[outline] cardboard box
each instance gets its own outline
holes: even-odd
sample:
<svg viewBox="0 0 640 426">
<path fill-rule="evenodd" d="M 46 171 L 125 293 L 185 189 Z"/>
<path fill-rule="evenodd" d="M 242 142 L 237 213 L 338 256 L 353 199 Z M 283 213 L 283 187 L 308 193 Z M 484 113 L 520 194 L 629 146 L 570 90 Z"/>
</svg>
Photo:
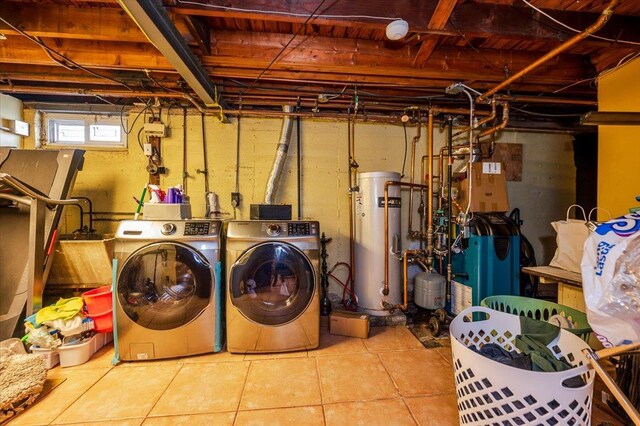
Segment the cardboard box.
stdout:
<svg viewBox="0 0 640 426">
<path fill-rule="evenodd" d="M 338 311 L 334 311 L 330 314 L 329 321 L 329 330 L 331 334 L 334 334 L 362 338 L 368 338 L 370 329 L 369 322 L 369 315 L 361 312 Z"/>
<path fill-rule="evenodd" d="M 496 162 L 476 162 L 472 164 L 472 194 L 470 212 L 507 212 L 509 208 L 506 180 L 506 174 L 502 163 Z M 468 203 L 468 187 L 469 183 L 468 179 L 464 179 L 460 184 L 458 203 L 465 210 Z"/>
</svg>

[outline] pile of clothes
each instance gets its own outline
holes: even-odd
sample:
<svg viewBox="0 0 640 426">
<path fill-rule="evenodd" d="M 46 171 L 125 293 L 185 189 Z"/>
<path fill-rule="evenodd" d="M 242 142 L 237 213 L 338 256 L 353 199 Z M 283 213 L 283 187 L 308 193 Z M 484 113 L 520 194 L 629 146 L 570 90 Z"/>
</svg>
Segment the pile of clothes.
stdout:
<svg viewBox="0 0 640 426">
<path fill-rule="evenodd" d="M 497 362 L 517 368 L 541 372 L 559 372 L 574 368 L 571 364 L 561 359 L 556 358 L 555 354 L 547 347 L 559 334 L 560 328 L 551 324 L 520 316 L 521 334 L 515 337 L 513 344 L 518 350 L 508 351 L 499 345 L 492 343 L 486 344 L 479 349 L 473 346 L 469 348 L 480 354 Z M 578 376 L 565 380 L 564 385 L 571 388 L 576 388 L 584 386 L 585 382 L 582 377 Z"/>
</svg>

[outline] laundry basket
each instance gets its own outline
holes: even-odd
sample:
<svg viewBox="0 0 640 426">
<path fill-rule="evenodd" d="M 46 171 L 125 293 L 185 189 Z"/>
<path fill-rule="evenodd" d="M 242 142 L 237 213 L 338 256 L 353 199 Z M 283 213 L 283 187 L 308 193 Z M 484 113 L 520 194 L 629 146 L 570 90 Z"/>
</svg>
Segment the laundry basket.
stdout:
<svg viewBox="0 0 640 426">
<path fill-rule="evenodd" d="M 86 308 L 87 316 L 91 318 L 94 322 L 94 329 L 98 332 L 104 333 L 113 331 L 113 310 L 111 286 L 103 286 L 86 292 L 82 295 Z"/>
<path fill-rule="evenodd" d="M 575 309 L 556 303 L 543 300 L 518 296 L 500 295 L 487 297 L 480 302 L 480 306 L 486 307 L 503 312 L 524 316 L 542 321 L 548 321 L 553 315 L 560 315 L 572 322 L 573 328 L 566 328 L 564 329 L 578 336 L 587 343 L 592 330 L 589 325 L 586 314 Z"/>
<path fill-rule="evenodd" d="M 461 312 L 450 324 L 450 332 L 460 425 L 476 425 L 495 424 L 509 426 L 529 424 L 590 426 L 594 374 L 588 367 L 588 363 L 581 350 L 589 346 L 578 337 L 564 330 L 548 346 L 557 356 L 577 368 L 561 372 L 538 372 L 521 369 L 502 364 L 485 357 L 468 348 L 473 346 L 477 349 L 488 343 L 497 344 L 507 350 L 517 350 L 512 342 L 520 332 L 520 320 L 518 316 L 480 307 L 471 307 Z M 580 375 L 586 384 L 578 388 L 563 387 L 564 380 Z"/>
</svg>

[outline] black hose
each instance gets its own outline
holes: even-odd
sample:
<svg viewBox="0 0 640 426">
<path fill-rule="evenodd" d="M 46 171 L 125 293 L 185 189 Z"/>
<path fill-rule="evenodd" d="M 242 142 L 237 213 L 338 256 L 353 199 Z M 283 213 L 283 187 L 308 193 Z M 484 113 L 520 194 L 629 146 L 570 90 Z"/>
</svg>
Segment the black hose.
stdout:
<svg viewBox="0 0 640 426">
<path fill-rule="evenodd" d="M 80 203 L 76 203 L 71 205 L 78 207 L 79 211 L 80 226 L 81 227 L 77 230 L 73 232 L 78 232 L 78 231 L 82 232 L 84 229 L 84 221 L 83 217 L 84 215 L 84 211 Z"/>
<path fill-rule="evenodd" d="M 84 200 L 88 203 L 89 209 L 89 230 L 88 230 L 90 233 L 95 231 L 95 229 L 93 229 L 93 215 L 94 215 L 92 202 L 90 198 L 81 196 L 75 196 L 71 198 L 73 198 L 77 199 Z"/>
</svg>

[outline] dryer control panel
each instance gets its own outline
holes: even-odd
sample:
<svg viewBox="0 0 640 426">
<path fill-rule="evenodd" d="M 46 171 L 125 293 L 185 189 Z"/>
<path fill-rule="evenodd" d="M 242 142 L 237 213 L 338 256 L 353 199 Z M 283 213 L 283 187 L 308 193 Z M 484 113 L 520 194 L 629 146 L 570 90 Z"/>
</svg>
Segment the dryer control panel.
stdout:
<svg viewBox="0 0 640 426">
<path fill-rule="evenodd" d="M 318 233 L 314 225 L 312 228 L 312 224 L 308 222 L 288 222 L 288 236 L 303 236 L 314 235 Z"/>
<path fill-rule="evenodd" d="M 210 232 L 211 222 L 185 222 L 184 234 L 185 236 L 202 235 L 208 235 Z"/>
</svg>

